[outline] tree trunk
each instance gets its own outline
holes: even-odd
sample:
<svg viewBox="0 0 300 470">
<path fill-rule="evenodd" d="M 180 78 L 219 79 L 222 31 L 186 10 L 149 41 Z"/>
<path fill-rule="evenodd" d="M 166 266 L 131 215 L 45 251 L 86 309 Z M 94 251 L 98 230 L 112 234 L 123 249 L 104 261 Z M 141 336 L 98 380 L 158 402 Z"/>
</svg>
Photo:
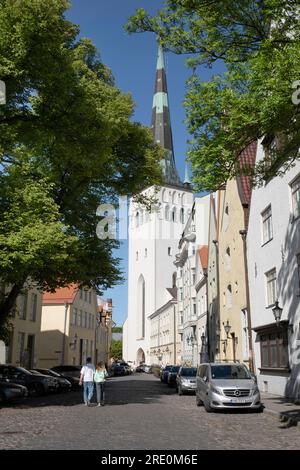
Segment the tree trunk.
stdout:
<svg viewBox="0 0 300 470">
<path fill-rule="evenodd" d="M 8 317 L 15 305 L 17 298 L 21 291 L 24 285 L 24 283 L 19 283 L 13 285 L 9 293 L 5 296 L 3 301 L 0 304 L 0 329 L 4 326 L 8 318 Z"/>
</svg>

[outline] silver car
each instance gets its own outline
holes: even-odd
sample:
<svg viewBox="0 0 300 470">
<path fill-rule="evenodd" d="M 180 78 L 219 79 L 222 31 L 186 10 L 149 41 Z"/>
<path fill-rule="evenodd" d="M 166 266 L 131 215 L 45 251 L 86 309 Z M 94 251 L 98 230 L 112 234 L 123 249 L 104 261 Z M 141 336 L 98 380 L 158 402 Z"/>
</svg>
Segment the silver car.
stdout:
<svg viewBox="0 0 300 470">
<path fill-rule="evenodd" d="M 245 365 L 237 363 L 209 363 L 202 364 L 198 367 L 196 379 L 196 402 L 197 406 L 203 405 L 208 413 L 217 409 L 240 409 L 244 408 L 255 409 L 262 412 L 262 407 L 260 393 L 254 376 L 251 375 Z"/>
<path fill-rule="evenodd" d="M 180 368 L 176 378 L 176 388 L 179 396 L 186 392 L 191 392 L 195 393 L 196 387 L 196 378 L 197 368 L 195 367 L 188 367 L 182 366 Z"/>
</svg>

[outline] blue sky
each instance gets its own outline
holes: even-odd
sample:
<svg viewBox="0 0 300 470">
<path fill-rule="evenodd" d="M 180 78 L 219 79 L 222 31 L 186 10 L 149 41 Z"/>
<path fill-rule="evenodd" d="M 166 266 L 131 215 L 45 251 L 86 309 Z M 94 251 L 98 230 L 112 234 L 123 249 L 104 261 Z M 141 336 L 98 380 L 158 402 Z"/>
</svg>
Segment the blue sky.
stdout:
<svg viewBox="0 0 300 470">
<path fill-rule="evenodd" d="M 115 78 L 116 84 L 122 91 L 131 93 L 136 106 L 134 120 L 150 126 L 157 52 L 156 43 L 154 35 L 150 33 L 127 35 L 122 28 L 130 15 L 134 13 L 136 8 L 142 7 L 154 14 L 163 4 L 163 0 L 72 0 L 72 5 L 67 15 L 70 20 L 80 26 L 80 35 L 91 39 L 96 46 L 103 62 L 110 67 Z M 185 114 L 182 104 L 185 92 L 185 83 L 190 73 L 185 64 L 185 57 L 169 53 L 166 57 L 166 62 L 170 108 L 176 164 L 180 174 L 183 178 L 188 135 L 184 124 Z M 104 297 L 112 297 L 114 310 L 113 316 L 114 320 L 118 325 L 122 325 L 127 315 L 127 281 L 124 284 L 104 292 Z M 123 259 L 122 265 L 125 278 L 127 275 L 127 243 L 124 242 L 121 248 L 116 254 Z M 212 72 L 201 68 L 199 72 L 205 81 Z"/>
</svg>

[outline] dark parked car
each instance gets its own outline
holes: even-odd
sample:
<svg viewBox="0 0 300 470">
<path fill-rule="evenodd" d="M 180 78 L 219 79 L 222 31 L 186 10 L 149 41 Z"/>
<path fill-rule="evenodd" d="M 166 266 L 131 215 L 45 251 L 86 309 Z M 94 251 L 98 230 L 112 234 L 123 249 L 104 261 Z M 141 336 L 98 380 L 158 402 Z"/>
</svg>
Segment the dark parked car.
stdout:
<svg viewBox="0 0 300 470">
<path fill-rule="evenodd" d="M 126 367 L 122 365 L 117 365 L 113 367 L 113 375 L 116 376 L 122 376 L 127 375 Z"/>
<path fill-rule="evenodd" d="M 9 365 L 0 365 L 0 379 L 8 381 L 10 383 L 14 383 L 19 384 L 24 386 L 28 389 L 29 395 L 34 396 L 42 395 L 53 391 L 57 390 L 58 385 L 56 380 L 52 377 L 39 374 L 33 374 L 27 370 L 21 367 L 17 367 Z"/>
<path fill-rule="evenodd" d="M 144 365 L 140 365 L 136 367 L 135 372 L 140 373 L 144 373 Z"/>
<path fill-rule="evenodd" d="M 168 383 L 168 377 L 169 373 L 171 370 L 173 366 L 174 365 L 168 365 L 162 370 L 161 377 L 161 382 L 166 383 Z"/>
<path fill-rule="evenodd" d="M 11 383 L 1 380 L 0 381 L 0 405 L 4 403 L 10 402 L 12 400 L 20 398 L 24 398 L 28 396 L 28 391 L 26 387 L 18 384 Z"/>
<path fill-rule="evenodd" d="M 173 366 L 169 372 L 168 374 L 167 383 L 169 387 L 176 385 L 176 380 L 178 372 L 179 372 L 180 366 Z"/>
<path fill-rule="evenodd" d="M 197 368 L 195 367 L 188 367 L 182 366 L 179 371 L 177 375 L 176 382 L 176 386 L 178 394 L 179 395 L 181 395 L 186 392 L 191 392 L 195 393 L 196 387 L 196 378 Z"/>
<path fill-rule="evenodd" d="M 72 389 L 78 389 L 79 387 L 80 373 L 82 367 L 81 366 L 69 365 L 59 365 L 61 366 L 56 366 L 49 369 L 56 372 L 71 382 L 72 386 Z"/>
<path fill-rule="evenodd" d="M 35 371 L 42 374 L 54 377 L 57 380 L 58 384 L 58 391 L 70 391 L 72 387 L 72 383 L 68 379 L 57 372 L 53 371 L 54 370 L 39 368 L 37 368 L 33 370 Z"/>
</svg>

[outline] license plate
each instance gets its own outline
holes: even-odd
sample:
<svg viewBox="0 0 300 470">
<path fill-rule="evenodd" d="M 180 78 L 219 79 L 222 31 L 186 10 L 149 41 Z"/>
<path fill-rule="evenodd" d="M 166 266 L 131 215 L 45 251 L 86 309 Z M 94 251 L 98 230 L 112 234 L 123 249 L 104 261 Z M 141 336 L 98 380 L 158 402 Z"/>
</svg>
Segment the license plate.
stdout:
<svg viewBox="0 0 300 470">
<path fill-rule="evenodd" d="M 231 403 L 245 403 L 248 401 L 244 399 L 231 399 L 231 401 L 230 399 Z"/>
</svg>

